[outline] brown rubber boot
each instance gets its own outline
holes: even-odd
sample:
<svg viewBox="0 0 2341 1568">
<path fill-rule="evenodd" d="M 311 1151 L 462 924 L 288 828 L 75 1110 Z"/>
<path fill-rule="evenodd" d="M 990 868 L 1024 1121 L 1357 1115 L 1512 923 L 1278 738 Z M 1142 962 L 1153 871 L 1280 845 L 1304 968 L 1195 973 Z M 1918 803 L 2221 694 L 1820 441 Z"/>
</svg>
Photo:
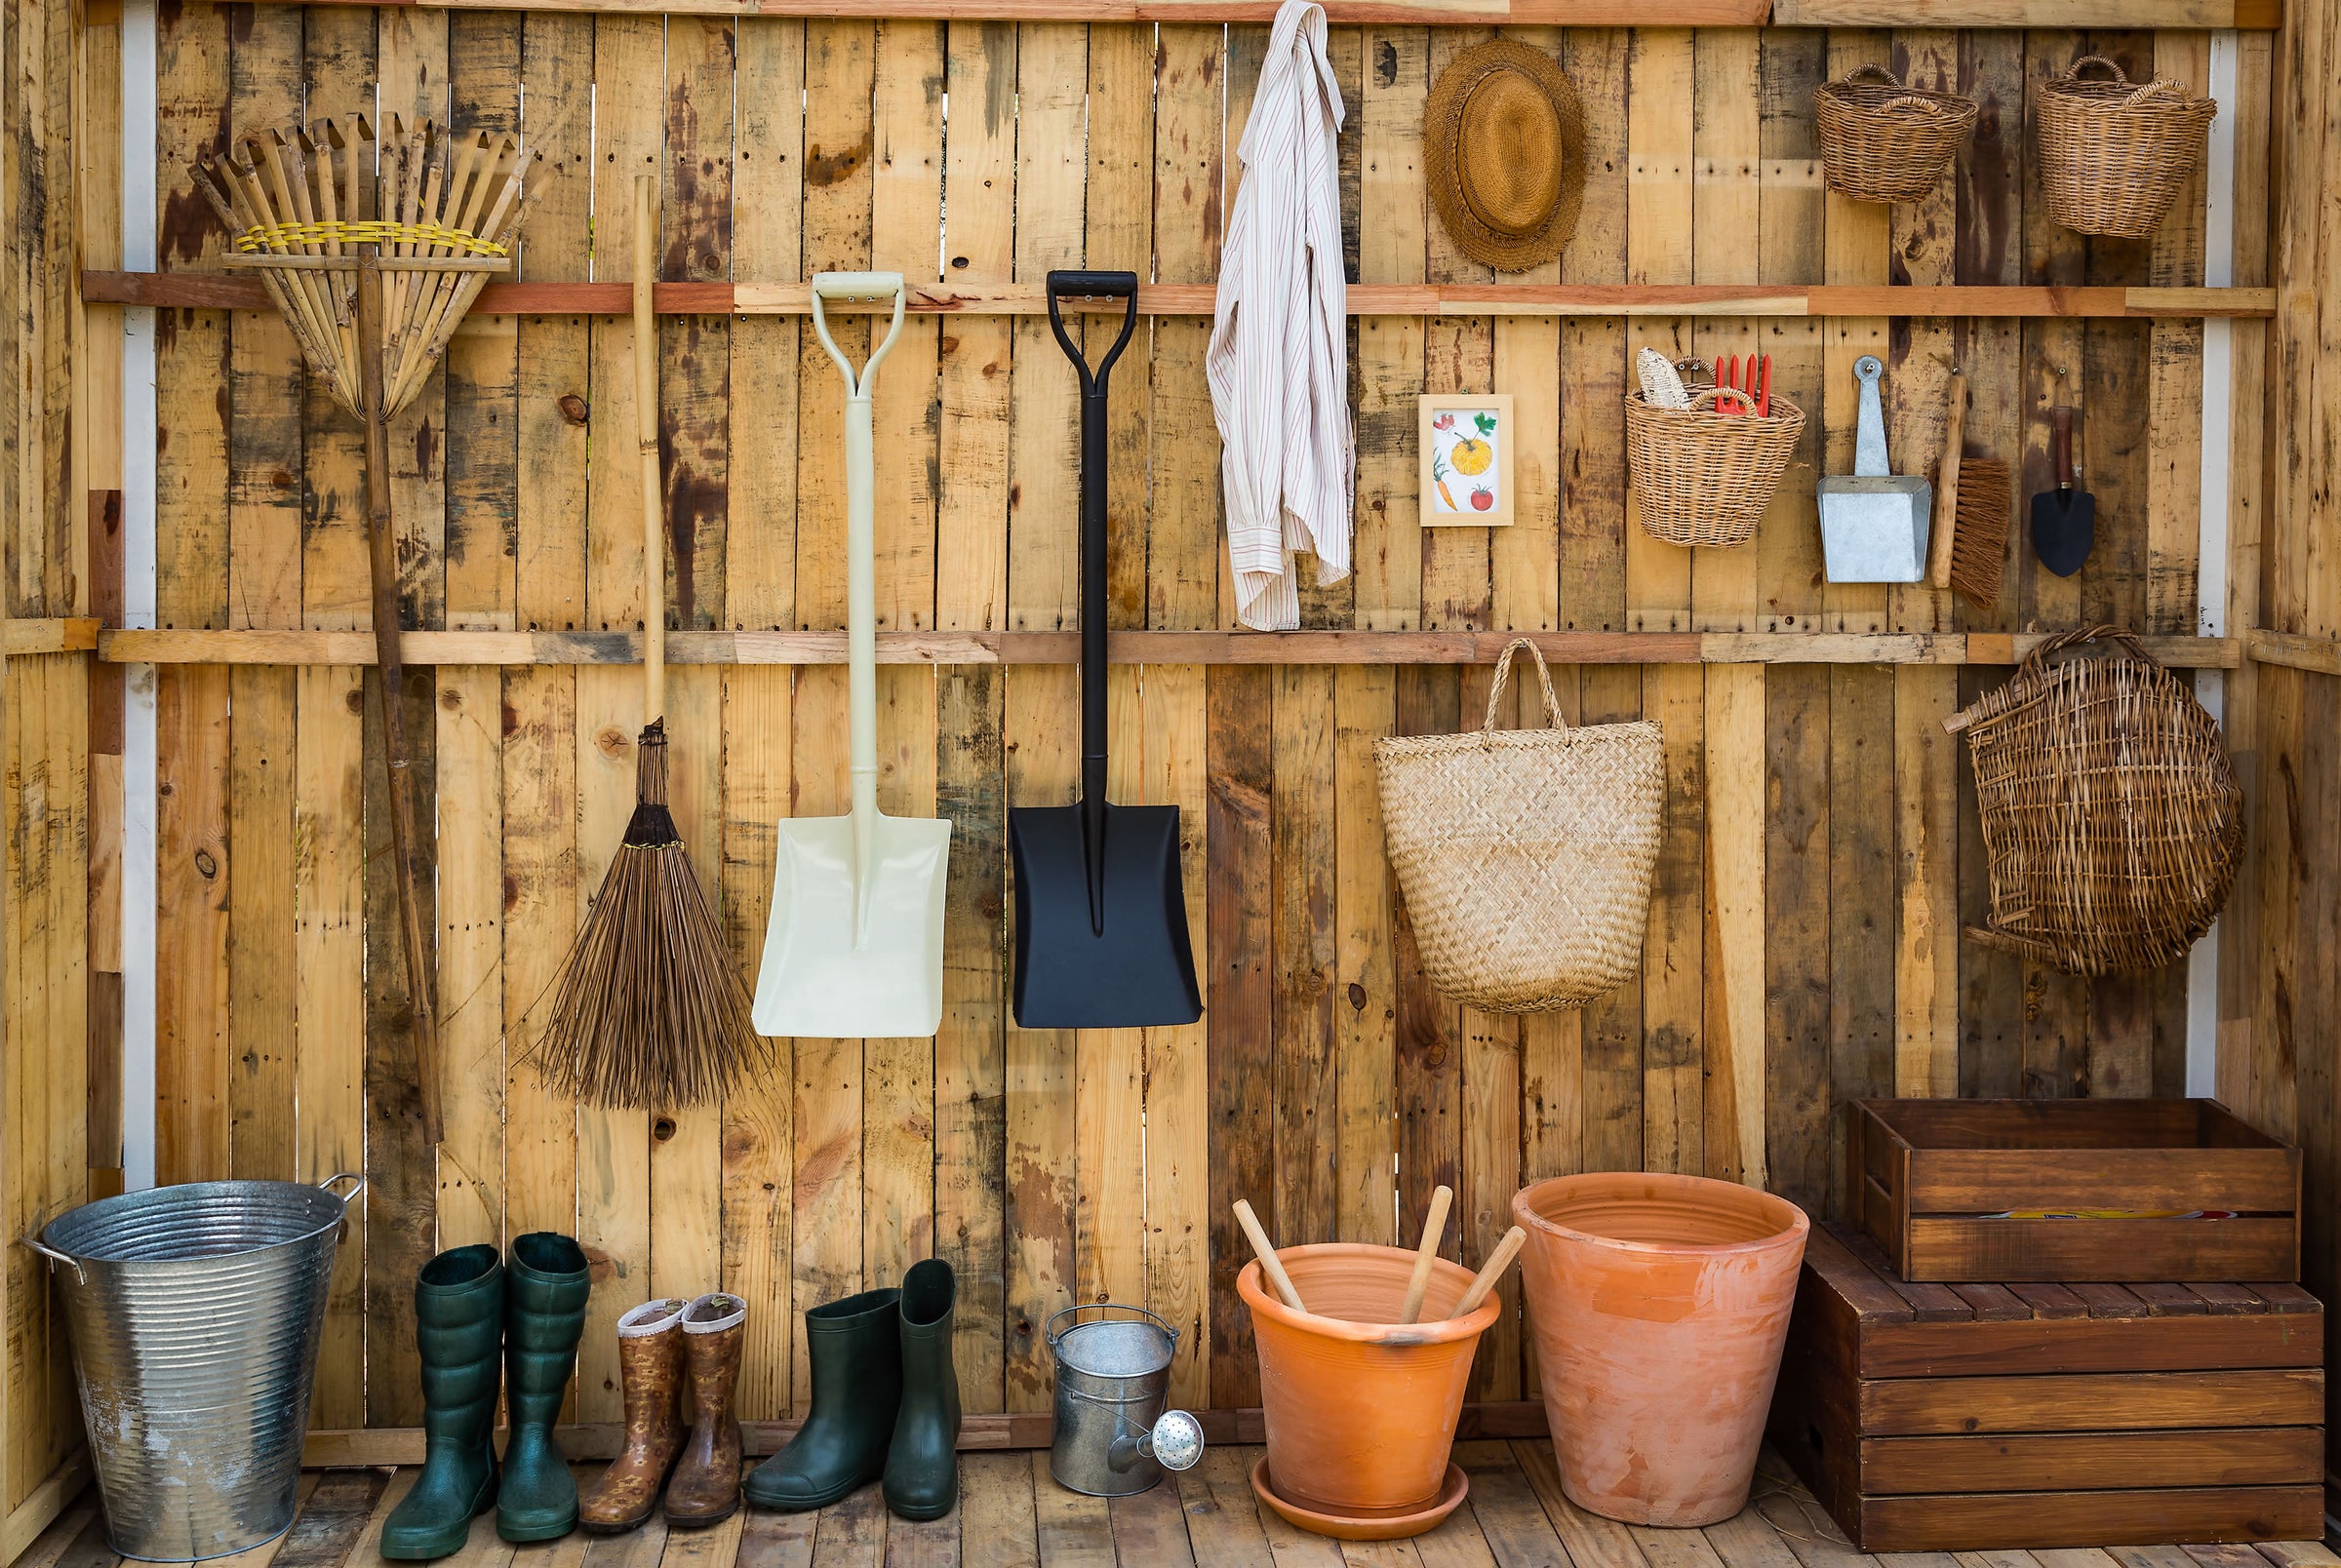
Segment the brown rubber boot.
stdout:
<svg viewBox="0 0 2341 1568">
<path fill-rule="evenodd" d="M 742 1433 L 731 1408 L 743 1351 L 746 1305 L 739 1297 L 715 1292 L 694 1300 L 682 1317 L 684 1347 L 694 1414 L 683 1457 L 667 1488 L 663 1512 L 670 1525 L 702 1526 L 725 1520 L 737 1509 L 741 1498 Z"/>
<path fill-rule="evenodd" d="M 685 1433 L 679 1412 L 685 1363 L 682 1319 L 689 1304 L 679 1299 L 653 1300 L 624 1313 L 617 1326 L 625 1419 L 623 1448 L 591 1492 L 580 1501 L 578 1520 L 588 1533 L 615 1534 L 633 1530 L 647 1521 L 657 1505 L 661 1489 L 683 1450 Z"/>
</svg>

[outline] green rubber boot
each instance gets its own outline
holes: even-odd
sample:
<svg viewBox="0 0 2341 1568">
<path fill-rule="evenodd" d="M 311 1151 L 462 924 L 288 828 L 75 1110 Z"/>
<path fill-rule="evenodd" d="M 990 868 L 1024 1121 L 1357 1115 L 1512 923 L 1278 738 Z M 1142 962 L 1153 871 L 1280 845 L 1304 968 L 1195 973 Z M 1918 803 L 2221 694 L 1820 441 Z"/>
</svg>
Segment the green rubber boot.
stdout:
<svg viewBox="0 0 2341 1568">
<path fill-rule="evenodd" d="M 802 1429 L 782 1450 L 757 1467 L 743 1481 L 743 1494 L 753 1505 L 787 1511 L 813 1510 L 832 1504 L 885 1472 L 902 1389 L 899 1290 L 891 1288 L 866 1292 L 809 1310 L 805 1314 L 812 1406 Z"/>
<path fill-rule="evenodd" d="M 577 1520 L 578 1495 L 569 1465 L 553 1436 L 582 1332 L 589 1288 L 587 1260 L 575 1239 L 550 1233 L 532 1233 L 515 1238 L 509 1253 L 505 1344 L 509 1431 L 497 1502 L 497 1532 L 503 1540 L 520 1543 L 556 1539 L 572 1532 Z"/>
<path fill-rule="evenodd" d="M 415 1291 L 424 1413 L 425 1462 L 413 1488 L 385 1522 L 379 1546 L 383 1558 L 430 1561 L 452 1555 L 465 1544 L 471 1520 L 495 1504 L 497 1492 L 493 1431 L 498 1392 L 506 1277 L 495 1246 L 473 1245 L 440 1253 L 421 1270 Z"/>
<path fill-rule="evenodd" d="M 884 1499 L 894 1515 L 914 1522 L 940 1518 L 951 1510 L 957 1496 L 956 1443 L 961 1430 L 961 1403 L 953 1358 L 955 1277 L 949 1263 L 932 1257 L 913 1265 L 905 1274 L 900 1297 L 901 1398 L 883 1476 Z"/>
</svg>

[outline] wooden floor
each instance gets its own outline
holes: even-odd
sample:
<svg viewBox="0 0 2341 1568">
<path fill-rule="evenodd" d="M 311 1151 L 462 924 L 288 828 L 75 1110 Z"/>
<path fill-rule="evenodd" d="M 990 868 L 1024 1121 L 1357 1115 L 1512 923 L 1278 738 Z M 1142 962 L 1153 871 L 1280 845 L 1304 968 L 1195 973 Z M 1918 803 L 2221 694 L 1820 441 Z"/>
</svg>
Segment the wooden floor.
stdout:
<svg viewBox="0 0 2341 1568">
<path fill-rule="evenodd" d="M 659 1521 L 624 1538 L 585 1537 L 517 1548 L 495 1536 L 493 1514 L 476 1521 L 468 1544 L 446 1568 L 882 1568 L 956 1564 L 984 1568 L 1342 1568 L 1342 1564 L 1447 1568 L 2341 1568 L 2341 1559 L 2320 1543 L 2206 1548 L 2149 1547 L 1869 1557 L 1852 1549 L 1806 1491 L 1767 1452 L 1750 1508 L 1733 1520 L 1702 1530 L 1633 1529 L 1583 1513 L 1562 1496 L 1549 1444 L 1530 1440 L 1458 1443 L 1454 1456 L 1472 1477 L 1468 1502 L 1438 1530 L 1409 1542 L 1343 1545 L 1294 1530 L 1256 1503 L 1247 1480 L 1258 1447 L 1212 1448 L 1197 1469 L 1147 1494 L 1109 1503 L 1060 1490 L 1050 1478 L 1046 1452 L 963 1454 L 961 1505 L 951 1517 L 922 1525 L 891 1519 L 874 1485 L 817 1515 L 745 1510 L 712 1530 L 668 1532 Z M 227 1568 L 373 1568 L 381 1521 L 411 1484 L 415 1471 L 338 1470 L 304 1475 L 302 1512 L 279 1542 L 219 1563 Z M 91 1497 L 67 1512 L 20 1558 L 15 1568 L 119 1568 Z"/>
</svg>

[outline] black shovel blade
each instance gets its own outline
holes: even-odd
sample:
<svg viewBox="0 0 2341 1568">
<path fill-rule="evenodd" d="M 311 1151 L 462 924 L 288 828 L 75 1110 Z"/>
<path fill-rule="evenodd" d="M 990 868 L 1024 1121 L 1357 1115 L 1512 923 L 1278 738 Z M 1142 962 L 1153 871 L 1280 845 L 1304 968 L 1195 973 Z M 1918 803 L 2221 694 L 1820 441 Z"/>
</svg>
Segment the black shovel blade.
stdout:
<svg viewBox="0 0 2341 1568">
<path fill-rule="evenodd" d="M 2068 577 L 2079 571 L 2090 554 L 2093 542 L 2094 496 L 2090 492 L 2070 489 L 2039 492 L 2033 496 L 2031 531 L 2035 552 L 2042 565 L 2055 574 Z"/>
<path fill-rule="evenodd" d="M 1104 809 L 1101 931 L 1093 921 L 1081 806 L 1012 808 L 1009 824 L 1014 882 L 1015 944 L 1012 1000 L 1016 1024 L 1026 1029 L 1152 1027 L 1190 1024 L 1202 1015 L 1202 1003 L 1190 943 L 1179 852 L 1179 807 L 1107 804 Z"/>
</svg>

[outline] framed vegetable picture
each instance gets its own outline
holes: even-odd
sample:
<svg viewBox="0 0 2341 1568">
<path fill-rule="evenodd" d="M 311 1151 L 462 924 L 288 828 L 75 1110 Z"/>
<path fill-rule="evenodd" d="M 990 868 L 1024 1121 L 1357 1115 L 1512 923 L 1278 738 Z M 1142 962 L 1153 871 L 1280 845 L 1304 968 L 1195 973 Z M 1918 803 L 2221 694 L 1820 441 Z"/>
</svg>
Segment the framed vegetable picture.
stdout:
<svg viewBox="0 0 2341 1568">
<path fill-rule="evenodd" d="M 1513 402 L 1509 394 L 1439 394 L 1421 396 L 1418 401 L 1420 468 L 1419 520 L 1421 526 L 1507 526 L 1514 520 Z"/>
</svg>

